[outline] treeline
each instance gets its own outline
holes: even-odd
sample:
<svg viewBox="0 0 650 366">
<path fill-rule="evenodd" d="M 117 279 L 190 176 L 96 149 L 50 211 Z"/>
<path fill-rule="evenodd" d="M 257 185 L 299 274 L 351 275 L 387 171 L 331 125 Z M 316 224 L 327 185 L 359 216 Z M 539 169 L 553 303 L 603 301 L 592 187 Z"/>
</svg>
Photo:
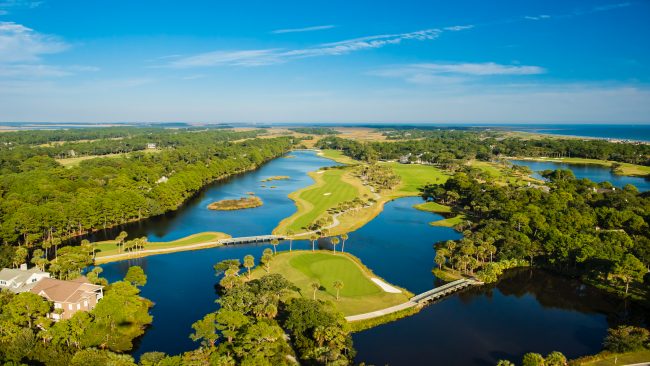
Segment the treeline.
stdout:
<svg viewBox="0 0 650 366">
<path fill-rule="evenodd" d="M 4 290 L 0 290 L 0 363 L 7 365 L 32 365 L 63 366 L 72 365 L 76 366 L 113 364 L 118 365 L 126 365 L 131 356 L 118 354 L 132 350 L 135 339 L 142 335 L 152 319 L 148 312 L 152 305 L 150 301 L 139 296 L 139 287 L 146 283 L 146 277 L 139 267 L 131 267 L 124 281 L 118 281 L 105 288 L 105 295 L 91 312 L 78 311 L 69 319 L 53 322 L 48 316 L 53 310 L 53 304 L 41 296 L 28 292 L 17 294 Z"/>
<path fill-rule="evenodd" d="M 493 132 L 442 130 L 438 131 L 425 131 L 421 139 L 389 142 L 375 142 L 363 143 L 333 136 L 325 137 L 318 142 L 317 147 L 341 150 L 348 156 L 360 160 L 369 161 L 380 160 L 394 160 L 409 154 L 416 155 L 422 162 L 442 165 L 448 165 L 474 159 L 488 161 L 504 157 L 518 156 L 535 157 L 573 157 L 608 160 L 643 165 L 650 165 L 650 145 L 644 144 L 616 143 L 600 140 L 590 140 L 549 138 L 539 139 L 503 138 L 495 137 Z"/>
<path fill-rule="evenodd" d="M 202 144 L 210 144 L 256 137 L 265 130 L 238 131 L 219 129 L 173 129 L 128 127 L 130 128 L 109 128 L 107 132 L 101 132 L 102 128 L 87 130 L 23 131 L 0 134 L 0 173 L 17 171 L 22 161 L 35 156 L 46 156 L 54 158 L 63 158 L 114 154 L 145 150 L 150 143 L 155 144 L 158 149 L 172 148 Z M 72 140 L 61 140 L 68 137 Z M 33 132 L 39 133 L 32 137 Z M 83 137 L 95 137 L 87 139 Z"/>
<path fill-rule="evenodd" d="M 488 279 L 499 274 L 490 272 L 503 270 L 512 260 L 525 260 L 531 264 L 540 264 L 565 272 L 583 275 L 589 282 L 608 285 L 626 293 L 631 289 L 639 297 L 644 296 L 647 285 L 642 281 L 650 266 L 650 195 L 639 193 L 632 185 L 620 190 L 610 189 L 608 184 L 598 185 L 586 179 L 577 180 L 570 170 L 546 171 L 543 175 L 549 179 L 549 192 L 536 188 L 520 188 L 483 183 L 462 173 L 457 174 L 442 185 L 427 185 L 422 190 L 423 198 L 452 206 L 456 212 L 464 214 L 470 226 L 465 226 L 464 238 L 456 242 L 442 244 L 438 246 L 442 258 L 437 259 L 438 265 L 459 268 L 465 271 L 480 269 L 477 275 Z M 499 264 L 493 264 L 493 258 L 503 262 Z"/>
<path fill-rule="evenodd" d="M 290 131 L 311 135 L 333 135 L 340 134 L 340 132 L 335 130 L 331 128 L 319 127 L 298 127 L 294 128 L 289 128 Z"/>
<path fill-rule="evenodd" d="M 22 160 L 15 166 L 7 167 L 0 177 L 0 238 L 5 245 L 55 245 L 63 239 L 100 229 L 107 228 L 174 210 L 188 198 L 207 184 L 220 178 L 251 169 L 288 151 L 292 146 L 289 138 L 254 139 L 237 142 L 222 141 L 204 133 L 185 132 L 183 136 L 178 138 L 184 142 L 173 149 L 167 149 L 155 154 L 136 152 L 123 157 L 89 160 L 81 162 L 79 166 L 67 169 L 50 157 L 39 155 Z M 229 135 L 233 132 L 218 132 Z"/>
</svg>

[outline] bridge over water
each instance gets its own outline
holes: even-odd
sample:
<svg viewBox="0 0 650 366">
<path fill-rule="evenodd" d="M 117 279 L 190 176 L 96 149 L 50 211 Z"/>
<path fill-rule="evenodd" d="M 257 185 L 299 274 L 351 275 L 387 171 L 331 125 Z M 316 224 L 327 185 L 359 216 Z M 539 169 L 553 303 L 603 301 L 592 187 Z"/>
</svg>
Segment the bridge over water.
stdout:
<svg viewBox="0 0 650 366">
<path fill-rule="evenodd" d="M 273 235 L 258 235 L 260 236 L 239 237 L 223 239 L 218 240 L 219 243 L 223 245 L 232 245 L 243 244 L 260 243 L 269 242 L 275 239 L 276 240 L 281 241 L 285 239 L 283 236 Z"/>
</svg>

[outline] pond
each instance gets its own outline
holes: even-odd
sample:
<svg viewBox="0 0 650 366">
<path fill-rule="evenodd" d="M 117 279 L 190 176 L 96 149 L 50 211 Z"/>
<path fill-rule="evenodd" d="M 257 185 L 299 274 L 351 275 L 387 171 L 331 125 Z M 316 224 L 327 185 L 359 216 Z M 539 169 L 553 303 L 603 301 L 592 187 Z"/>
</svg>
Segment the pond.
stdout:
<svg viewBox="0 0 650 366">
<path fill-rule="evenodd" d="M 606 181 L 610 182 L 615 187 L 621 188 L 628 184 L 632 184 L 641 192 L 650 190 L 650 180 L 640 177 L 625 176 L 613 174 L 609 168 L 593 164 L 573 164 L 553 162 L 542 162 L 526 160 L 512 160 L 511 162 L 515 164 L 529 167 L 533 172 L 532 177 L 539 179 L 543 179 L 538 172 L 546 170 L 567 169 L 572 170 L 574 174 L 578 179 L 586 178 L 598 183 Z"/>
<path fill-rule="evenodd" d="M 585 287 L 554 275 L 534 273 L 509 277 L 494 288 L 473 289 L 426 308 L 415 316 L 353 335 L 359 360 L 379 364 L 430 364 L 434 361 L 441 364 L 481 364 L 499 358 L 533 350 L 541 352 L 557 349 L 573 356 L 597 352 L 608 325 L 618 316 L 620 300 L 612 299 L 610 305 L 602 306 L 596 301 L 600 295 Z M 279 158 L 258 169 L 209 186 L 175 213 L 130 225 L 126 230 L 134 236 L 147 235 L 150 240 L 171 240 L 204 231 L 221 231 L 237 236 L 268 234 L 281 220 L 295 212 L 295 206 L 286 194 L 313 183 L 306 173 L 335 163 L 306 150 L 292 153 L 296 158 Z M 134 356 L 153 350 L 174 354 L 197 348 L 198 344 L 190 340 L 191 324 L 217 308 L 215 285 L 220 279 L 214 276 L 213 265 L 223 259 L 241 258 L 250 253 L 258 258 L 266 245 L 244 245 L 154 256 L 102 265 L 105 277 L 111 282 L 122 279 L 130 265 L 141 265 L 149 276 L 141 294 L 153 301 L 153 325 L 139 341 Z M 357 256 L 378 275 L 392 283 L 417 293 L 436 287 L 437 282 L 432 273 L 435 242 L 461 238 L 460 234 L 449 228 L 430 226 L 430 222 L 442 218 L 438 215 L 411 208 L 420 198 L 402 198 L 386 204 L 383 212 L 362 228 L 350 234 L 344 249 Z M 206 205 L 219 199 L 240 197 L 253 190 L 264 202 L 264 206 L 248 210 L 229 212 L 207 210 Z M 291 180 L 260 183 L 262 179 L 278 175 L 289 175 Z M 294 249 L 308 249 L 312 245 L 306 241 L 294 241 Z M 561 299 L 557 306 L 548 301 L 556 296 Z M 261 184 L 274 185 L 278 188 L 261 188 Z M 287 242 L 280 244 L 278 250 L 287 249 Z M 324 240 L 318 247 L 329 249 Z"/>
</svg>

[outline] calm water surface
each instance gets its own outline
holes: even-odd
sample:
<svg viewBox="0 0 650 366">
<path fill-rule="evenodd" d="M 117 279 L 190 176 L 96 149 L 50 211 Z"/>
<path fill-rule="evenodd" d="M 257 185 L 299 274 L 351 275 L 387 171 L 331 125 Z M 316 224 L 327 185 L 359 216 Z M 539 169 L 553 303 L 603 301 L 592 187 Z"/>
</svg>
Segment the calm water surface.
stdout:
<svg viewBox="0 0 650 366">
<path fill-rule="evenodd" d="M 359 360 L 381 365 L 420 364 L 471 365 L 482 365 L 497 359 L 533 350 L 543 352 L 557 349 L 571 356 L 597 352 L 609 323 L 630 314 L 619 309 L 620 301 L 613 299 L 603 305 L 598 302 L 603 296 L 578 284 L 550 274 L 525 272 L 513 275 L 494 288 L 473 289 L 426 308 L 418 315 L 356 334 L 354 338 Z M 237 236 L 269 233 L 281 220 L 295 212 L 295 205 L 286 197 L 288 193 L 313 183 L 305 173 L 334 163 L 308 152 L 291 153 L 297 157 L 276 159 L 259 169 L 210 186 L 175 213 L 128 226 L 127 230 L 132 236 L 147 235 L 150 240 L 171 240 L 204 231 L 221 231 Z M 259 258 L 265 245 L 246 245 L 160 255 L 102 265 L 106 277 L 112 282 L 123 278 L 130 265 L 141 265 L 149 276 L 141 294 L 153 301 L 154 324 L 139 341 L 134 356 L 154 350 L 175 354 L 199 347 L 187 337 L 192 332 L 191 324 L 216 308 L 215 276 L 212 267 L 218 261 L 252 254 Z M 404 198 L 386 204 L 384 211 L 364 227 L 351 234 L 345 249 L 357 256 L 378 275 L 417 294 L 437 285 L 431 270 L 435 253 L 432 245 L 438 241 L 460 238 L 460 234 L 449 228 L 433 227 L 427 224 L 442 217 L 411 208 L 419 198 Z M 264 200 L 264 206 L 254 209 L 229 212 L 210 211 L 205 208 L 210 201 L 240 197 L 252 190 Z M 289 175 L 291 180 L 261 183 L 260 180 L 275 175 Z M 311 245 L 306 241 L 296 241 L 293 248 L 308 249 Z M 275 189 L 259 187 L 261 184 L 276 185 Z M 286 241 L 278 249 L 287 249 Z M 324 242 L 318 246 L 328 248 Z M 115 236 L 114 231 L 105 236 Z"/>
<path fill-rule="evenodd" d="M 639 177 L 624 176 L 613 174 L 609 168 L 591 164 L 573 164 L 550 162 L 543 162 L 523 160 L 512 160 L 512 163 L 529 167 L 533 172 L 532 177 L 539 179 L 543 179 L 539 173 L 545 170 L 568 169 L 572 170 L 575 176 L 581 179 L 586 178 L 598 183 L 606 181 L 610 182 L 613 186 L 621 188 L 628 184 L 632 184 L 640 191 L 646 191 L 650 190 L 650 180 Z"/>
</svg>

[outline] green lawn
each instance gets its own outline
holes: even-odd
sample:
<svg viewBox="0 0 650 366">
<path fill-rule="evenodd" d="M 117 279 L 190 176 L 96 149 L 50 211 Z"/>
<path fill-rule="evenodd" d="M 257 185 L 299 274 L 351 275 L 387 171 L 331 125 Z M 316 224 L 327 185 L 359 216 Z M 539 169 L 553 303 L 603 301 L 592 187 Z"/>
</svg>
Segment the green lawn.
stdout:
<svg viewBox="0 0 650 366">
<path fill-rule="evenodd" d="M 393 162 L 384 164 L 391 167 L 396 174 L 400 176 L 401 180 L 401 184 L 397 196 L 414 195 L 420 194 L 418 188 L 430 183 L 441 184 L 445 182 L 449 177 L 449 175 L 435 167 L 427 165 L 413 164 L 403 164 Z"/>
<path fill-rule="evenodd" d="M 151 242 L 145 245 L 145 250 L 158 249 L 177 248 L 175 247 L 181 248 L 188 245 L 199 244 L 205 242 L 210 242 L 230 237 L 229 235 L 218 232 L 202 232 L 204 233 L 199 233 L 173 241 L 167 242 Z M 94 243 L 97 251 L 96 256 L 98 258 L 110 255 L 120 254 L 120 252 L 116 241 L 111 240 Z M 127 238 L 127 241 L 132 239 L 134 238 Z"/>
<path fill-rule="evenodd" d="M 465 219 L 464 215 L 458 215 L 453 217 L 446 219 L 435 221 L 430 223 L 430 225 L 434 226 L 445 227 L 454 227 L 459 224 Z"/>
<path fill-rule="evenodd" d="M 349 157 L 344 155 L 342 151 L 338 150 L 327 149 L 323 150 L 319 153 L 319 154 L 324 157 L 335 161 L 340 163 L 349 165 L 358 164 L 359 162 Z"/>
<path fill-rule="evenodd" d="M 438 202 L 423 202 L 425 203 L 418 204 L 413 207 L 417 209 L 419 210 L 436 213 L 450 213 L 451 211 L 451 207 L 437 203 Z"/>
<path fill-rule="evenodd" d="M 350 170 L 346 169 L 328 169 L 309 174 L 316 180 L 315 184 L 293 193 L 288 196 L 296 202 L 298 209 L 296 213 L 282 222 L 274 231 L 285 232 L 287 228 L 297 232 L 304 231 L 303 228 L 314 222 L 330 208 L 342 202 L 351 200 L 360 195 L 360 187 L 353 185 L 342 176 Z"/>
<path fill-rule="evenodd" d="M 331 301 L 346 315 L 360 314 L 385 308 L 407 302 L 411 293 L 387 293 L 369 279 L 375 276 L 352 256 L 346 253 L 334 253 L 327 251 L 294 251 L 280 253 L 274 257 L 271 266 L 271 273 L 279 273 L 295 284 L 300 290 L 298 295 L 309 298 L 313 297 L 313 291 L 310 284 L 314 282 L 320 283 L 321 287 L 316 296 L 318 299 Z M 340 281 L 345 285 L 340 291 L 340 300 L 336 301 L 336 290 L 333 286 L 334 281 Z M 259 267 L 252 272 L 252 278 L 258 278 L 266 274 L 265 270 Z"/>
<path fill-rule="evenodd" d="M 610 355 L 600 360 L 579 363 L 579 365 L 584 366 L 606 366 L 623 365 L 638 364 L 636 363 L 650 362 L 650 350 L 644 349 L 639 351 L 621 354 Z"/>
</svg>

